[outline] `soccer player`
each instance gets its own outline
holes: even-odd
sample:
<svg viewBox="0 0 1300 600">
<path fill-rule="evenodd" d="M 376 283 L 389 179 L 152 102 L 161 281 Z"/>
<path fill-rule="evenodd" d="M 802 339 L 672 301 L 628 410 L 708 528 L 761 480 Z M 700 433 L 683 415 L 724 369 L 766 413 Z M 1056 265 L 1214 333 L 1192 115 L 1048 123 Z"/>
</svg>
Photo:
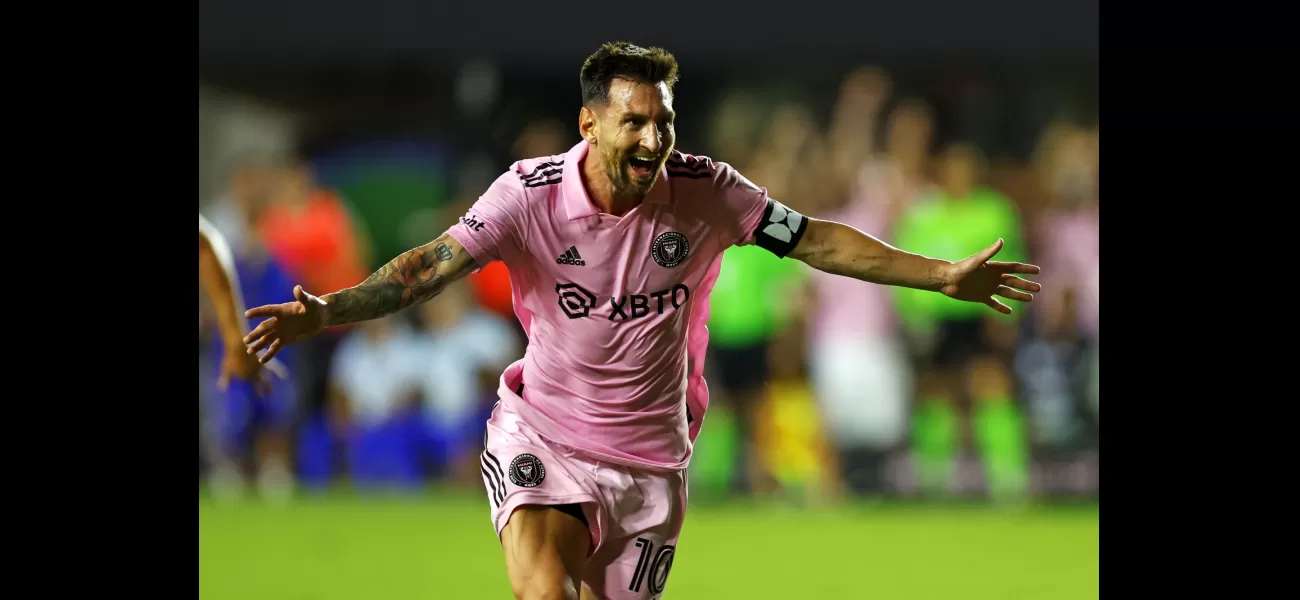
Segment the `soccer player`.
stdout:
<svg viewBox="0 0 1300 600">
<path fill-rule="evenodd" d="M 210 299 L 219 324 L 219 330 L 225 350 L 218 382 L 219 390 L 226 391 L 232 379 L 244 380 L 264 391 L 272 382 L 271 374 L 283 379 L 284 373 L 282 366 L 277 362 L 260 361 L 247 353 L 241 341 L 247 330 L 246 318 L 240 316 L 239 308 L 244 307 L 233 255 L 224 237 L 204 216 L 199 214 L 199 264 L 200 286 Z"/>
<path fill-rule="evenodd" d="M 255 417 L 265 416 L 275 394 L 283 389 L 273 389 L 274 378 L 284 379 L 286 375 L 283 365 L 277 360 L 263 364 L 246 352 L 242 339 L 249 329 L 240 309 L 245 307 L 240 280 L 235 257 L 225 237 L 200 213 L 199 218 L 199 284 L 210 300 L 218 322 L 222 357 L 217 387 L 223 395 L 211 416 L 219 423 L 220 441 L 214 450 L 213 489 L 220 494 L 241 488 L 245 470 L 249 470 L 249 453 L 261 454 L 257 457 L 264 487 L 269 491 L 282 492 L 288 479 L 286 454 L 277 436 L 257 436 L 256 426 L 262 423 Z"/>
<path fill-rule="evenodd" d="M 585 60 L 580 76 L 583 101 L 577 124 L 582 140 L 565 154 L 519 161 L 497 179 L 462 219 L 442 236 L 393 260 L 358 286 L 316 297 L 295 286 L 293 302 L 254 308 L 247 315 L 270 317 L 244 339 L 266 361 L 284 346 L 305 340 L 327 327 L 377 318 L 432 298 L 457 279 L 495 260 L 503 261 L 511 271 L 516 315 L 529 337 L 525 357 L 505 370 L 498 393 L 501 399 L 488 422 L 481 467 L 512 587 L 517 598 L 633 598 L 658 598 L 666 585 L 685 511 L 687 465 L 709 403 L 702 371 L 707 341 L 708 300 L 725 248 L 752 243 L 781 257 L 790 256 L 817 269 L 873 283 L 924 289 L 1011 312 L 996 296 L 1028 302 L 1041 286 L 1013 275 L 1039 272 L 1036 266 L 991 261 L 1002 241 L 957 263 L 906 253 L 839 223 L 810 219 L 787 208 L 726 164 L 675 151 L 673 94 L 679 66 L 666 51 L 621 42 L 606 44 Z"/>
</svg>

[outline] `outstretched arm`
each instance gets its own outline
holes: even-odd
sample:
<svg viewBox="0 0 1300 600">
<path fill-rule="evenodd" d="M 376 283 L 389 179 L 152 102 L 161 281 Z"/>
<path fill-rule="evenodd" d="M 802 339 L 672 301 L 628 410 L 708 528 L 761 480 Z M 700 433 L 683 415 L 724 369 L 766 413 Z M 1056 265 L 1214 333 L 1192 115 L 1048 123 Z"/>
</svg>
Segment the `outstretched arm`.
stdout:
<svg viewBox="0 0 1300 600">
<path fill-rule="evenodd" d="M 879 284 L 905 287 L 938 292 L 957 299 L 985 304 L 1002 313 L 1010 313 L 1011 309 L 993 296 L 999 296 L 1025 302 L 1031 301 L 1033 297 L 1028 292 L 1039 292 L 1042 286 L 1012 274 L 1038 274 L 1039 267 L 1020 263 L 988 261 L 1002 248 L 1003 241 L 999 240 L 981 252 L 958 262 L 930 258 L 900 250 L 852 227 L 832 221 L 809 219 L 802 237 L 789 255 L 821 271 Z"/>
<path fill-rule="evenodd" d="M 948 261 L 930 258 L 900 250 L 852 227 L 836 222 L 809 218 L 807 228 L 802 238 L 789 256 L 827 273 L 846 276 L 872 283 L 905 287 L 939 292 L 944 284 L 944 270 L 954 264 Z"/>
<path fill-rule="evenodd" d="M 438 295 L 451 283 L 474 271 L 478 266 L 474 260 L 452 236 L 444 234 L 434 241 L 401 254 L 356 286 L 324 296 L 327 327 L 380 318 L 409 306 L 424 302 Z"/>
<path fill-rule="evenodd" d="M 726 224 L 727 244 L 753 243 L 780 257 L 791 256 L 821 271 L 874 283 L 939 292 L 956 299 L 983 303 L 1002 313 L 1010 313 L 1011 309 L 992 296 L 996 295 L 1027 302 L 1033 297 L 1019 289 L 1037 293 L 1042 286 L 1011 275 L 1039 273 L 1038 267 L 1014 262 L 988 262 L 1002 247 L 1003 241 L 999 240 L 981 252 L 956 263 L 922 256 L 900 250 L 847 225 L 835 222 L 808 218 L 772 198 L 727 164 L 702 162 L 710 165 L 713 183 L 718 194 L 721 220 Z"/>
<path fill-rule="evenodd" d="M 356 286 L 320 297 L 311 295 L 298 286 L 293 289 L 294 302 L 256 307 L 246 312 L 246 316 L 267 318 L 243 338 L 249 356 L 264 351 L 259 360 L 265 364 L 285 346 L 308 339 L 328 327 L 381 318 L 403 308 L 429 300 L 443 291 L 447 285 L 473 271 L 477 266 L 474 260 L 450 234 L 445 234 L 434 241 L 403 253 Z"/>
</svg>

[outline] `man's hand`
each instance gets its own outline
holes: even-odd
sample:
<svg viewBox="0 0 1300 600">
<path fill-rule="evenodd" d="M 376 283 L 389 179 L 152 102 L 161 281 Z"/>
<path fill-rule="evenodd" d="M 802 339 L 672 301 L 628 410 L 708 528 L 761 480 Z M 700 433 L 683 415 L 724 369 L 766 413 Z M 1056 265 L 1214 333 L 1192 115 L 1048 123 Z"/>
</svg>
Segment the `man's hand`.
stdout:
<svg viewBox="0 0 1300 600">
<path fill-rule="evenodd" d="M 234 346 L 226 350 L 221 366 L 220 376 L 218 380 L 218 389 L 224 392 L 228 387 L 231 378 L 241 379 L 252 383 L 258 394 L 265 395 L 269 393 L 275 380 L 287 380 L 287 371 L 281 362 L 273 360 L 263 365 L 255 355 L 251 355 L 239 346 Z"/>
<path fill-rule="evenodd" d="M 305 340 L 319 333 L 326 325 L 328 318 L 328 307 L 322 299 L 307 293 L 299 286 L 295 286 L 293 293 L 296 301 L 275 305 L 265 305 L 248 310 L 244 315 L 249 318 L 267 317 L 243 339 L 248 346 L 247 353 L 252 356 L 265 349 L 258 361 L 265 366 L 284 346 Z"/>
<path fill-rule="evenodd" d="M 1024 302 L 1032 302 L 1033 296 L 1029 292 L 1038 292 L 1042 289 L 1040 284 L 1017 277 L 1012 274 L 1036 274 L 1040 272 L 1039 266 L 1020 263 L 990 261 L 1003 247 L 1004 240 L 1000 239 L 988 248 L 959 262 L 950 264 L 942 273 L 943 285 L 940 291 L 947 296 L 960 300 L 982 303 L 1004 314 L 1010 314 L 1013 310 L 994 296 L 1000 296 Z"/>
</svg>

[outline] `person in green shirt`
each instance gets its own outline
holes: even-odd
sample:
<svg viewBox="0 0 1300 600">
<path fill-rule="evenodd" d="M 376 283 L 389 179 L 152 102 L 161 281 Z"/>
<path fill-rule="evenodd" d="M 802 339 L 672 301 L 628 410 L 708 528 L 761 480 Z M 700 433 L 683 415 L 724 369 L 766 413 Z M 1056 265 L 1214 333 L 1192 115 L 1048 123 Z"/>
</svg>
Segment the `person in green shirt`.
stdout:
<svg viewBox="0 0 1300 600">
<path fill-rule="evenodd" d="M 897 310 L 905 330 L 923 355 L 918 372 L 919 401 L 914 419 L 913 447 L 923 488 L 930 493 L 942 493 L 948 483 L 954 459 L 963 445 L 961 431 L 968 429 L 983 466 L 989 492 L 996 498 L 1020 498 L 1027 485 L 1028 459 L 1021 415 L 1016 405 L 1009 362 L 1015 335 L 1015 320 L 1019 314 L 988 316 L 986 307 L 909 289 L 894 288 Z M 947 146 L 938 159 L 938 188 L 914 203 L 901 216 L 895 233 L 898 246 L 935 258 L 957 259 L 981 250 L 990 238 L 1004 237 L 1000 260 L 1021 261 L 1025 259 L 1024 231 L 1016 208 L 1007 197 L 980 183 L 985 165 L 977 149 L 961 142 Z"/>
<path fill-rule="evenodd" d="M 780 259 L 756 246 L 733 246 L 724 252 L 719 275 L 710 296 L 711 311 L 708 325 L 710 337 L 708 368 L 715 374 L 709 379 L 721 404 L 729 409 L 730 423 L 731 452 L 715 452 L 716 472 L 729 478 L 732 490 L 739 493 L 751 492 L 764 473 L 759 464 L 754 443 L 754 411 L 760 405 L 769 374 L 769 353 L 772 340 L 787 327 L 790 308 L 788 304 L 802 280 L 799 262 Z"/>
</svg>

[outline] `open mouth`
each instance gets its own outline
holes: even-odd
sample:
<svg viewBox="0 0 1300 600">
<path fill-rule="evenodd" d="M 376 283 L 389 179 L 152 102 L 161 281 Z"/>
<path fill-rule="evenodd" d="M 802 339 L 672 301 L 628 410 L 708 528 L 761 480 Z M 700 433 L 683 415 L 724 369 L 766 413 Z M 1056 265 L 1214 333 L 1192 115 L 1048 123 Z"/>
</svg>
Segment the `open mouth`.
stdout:
<svg viewBox="0 0 1300 600">
<path fill-rule="evenodd" d="M 655 168 L 657 161 L 655 158 L 638 157 L 630 157 L 629 162 L 630 168 L 634 176 L 641 178 L 649 177 L 655 173 Z"/>
</svg>

